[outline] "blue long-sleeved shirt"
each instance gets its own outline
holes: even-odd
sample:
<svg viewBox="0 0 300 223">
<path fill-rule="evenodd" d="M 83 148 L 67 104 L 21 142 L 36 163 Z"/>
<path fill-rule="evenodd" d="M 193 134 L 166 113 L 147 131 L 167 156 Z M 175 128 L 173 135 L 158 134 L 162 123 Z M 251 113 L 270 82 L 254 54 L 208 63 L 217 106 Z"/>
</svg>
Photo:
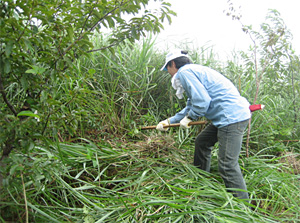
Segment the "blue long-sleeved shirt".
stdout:
<svg viewBox="0 0 300 223">
<path fill-rule="evenodd" d="M 212 121 L 212 124 L 218 127 L 223 127 L 228 125 L 234 123 L 246 120 L 252 116 L 249 107 L 249 102 L 243 97 L 239 93 L 233 83 L 221 74 L 210 68 L 195 64 L 187 64 L 180 68 L 176 74 L 180 81 L 188 97 L 187 104 L 185 108 L 170 118 L 170 123 L 177 123 L 187 115 L 193 119 L 196 119 L 203 116 Z"/>
</svg>

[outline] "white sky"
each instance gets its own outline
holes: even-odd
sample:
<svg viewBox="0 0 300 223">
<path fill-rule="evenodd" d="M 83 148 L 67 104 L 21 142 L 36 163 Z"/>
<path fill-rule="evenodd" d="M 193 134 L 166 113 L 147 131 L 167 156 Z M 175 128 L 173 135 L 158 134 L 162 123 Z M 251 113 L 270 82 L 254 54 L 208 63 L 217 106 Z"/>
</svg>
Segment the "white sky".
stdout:
<svg viewBox="0 0 300 223">
<path fill-rule="evenodd" d="M 165 29 L 158 35 L 157 44 L 166 48 L 171 47 L 178 42 L 183 40 L 187 42 L 191 42 L 194 47 L 209 46 L 214 46 L 215 52 L 222 56 L 230 55 L 234 49 L 239 49 L 246 50 L 250 45 L 251 41 L 248 35 L 242 31 L 240 22 L 232 20 L 231 17 L 225 15 L 224 10 L 228 10 L 228 5 L 227 0 L 168 0 L 171 2 L 173 11 L 177 12 L 177 17 L 173 17 L 171 26 L 165 22 Z M 280 13 L 282 18 L 294 37 L 292 42 L 297 54 L 299 55 L 300 49 L 300 0 L 230 0 L 238 11 L 240 5 L 240 12 L 242 16 L 241 21 L 244 25 L 253 25 L 254 30 L 259 30 L 259 25 L 264 22 L 269 9 L 276 9 Z"/>
</svg>

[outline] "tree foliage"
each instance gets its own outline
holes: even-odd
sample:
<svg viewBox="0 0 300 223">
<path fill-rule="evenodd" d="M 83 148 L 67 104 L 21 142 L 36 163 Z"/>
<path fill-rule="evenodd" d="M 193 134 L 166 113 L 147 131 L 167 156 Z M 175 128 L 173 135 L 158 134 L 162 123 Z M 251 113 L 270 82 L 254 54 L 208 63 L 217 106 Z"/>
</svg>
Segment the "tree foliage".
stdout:
<svg viewBox="0 0 300 223">
<path fill-rule="evenodd" d="M 90 52 L 104 50 L 127 40 L 133 41 L 150 32 L 157 33 L 163 29 L 162 22 L 167 19 L 171 23 L 171 16 L 176 14 L 170 10 L 170 3 L 159 1 L 159 8 L 152 10 L 146 10 L 149 0 L 90 0 L 84 1 L 58 0 L 36 1 L 38 0 L 18 1 L 11 0 L 0 2 L 0 56 L 0 92 L 2 97 L 0 119 L 0 144 L 3 149 L 3 155 L 7 155 L 13 147 L 22 147 L 19 143 L 26 138 L 26 144 L 33 138 L 43 134 L 63 118 L 66 126 L 76 121 L 76 115 L 83 113 L 79 109 L 70 107 L 71 102 L 75 100 L 79 92 L 84 90 L 80 81 L 72 79 L 78 71 L 74 62 L 82 56 L 89 56 Z M 96 32 L 109 33 L 109 40 L 103 45 L 96 49 L 90 37 Z M 64 118 L 55 116 L 62 109 Z M 58 94 L 59 89 L 64 89 L 63 94 Z"/>
</svg>

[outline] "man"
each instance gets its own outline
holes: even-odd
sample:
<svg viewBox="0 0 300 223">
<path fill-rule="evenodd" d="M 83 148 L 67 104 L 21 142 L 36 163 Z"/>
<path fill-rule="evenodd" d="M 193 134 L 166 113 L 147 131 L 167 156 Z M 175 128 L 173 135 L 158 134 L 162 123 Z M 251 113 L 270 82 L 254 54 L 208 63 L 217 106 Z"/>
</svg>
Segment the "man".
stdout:
<svg viewBox="0 0 300 223">
<path fill-rule="evenodd" d="M 203 116 L 210 120 L 213 123 L 209 125 L 196 137 L 195 143 L 194 165 L 206 171 L 210 172 L 211 154 L 215 142 L 219 142 L 218 168 L 226 186 L 233 195 L 242 199 L 249 199 L 245 182 L 242 175 L 238 161 L 239 155 L 241 150 L 243 135 L 248 123 L 251 113 L 249 109 L 249 102 L 243 97 L 239 93 L 235 86 L 224 76 L 213 69 L 192 63 L 188 56 L 186 51 L 175 50 L 167 54 L 165 63 L 161 70 L 167 70 L 172 77 L 172 85 L 176 92 L 177 97 L 182 98 L 184 91 L 188 97 L 186 107 L 172 117 L 160 122 L 155 129 L 162 131 L 167 131 L 162 125 L 166 125 L 180 122 L 180 126 L 184 128 L 188 128 L 191 121 Z M 243 190 L 234 190 L 234 188 L 241 189 Z"/>
</svg>

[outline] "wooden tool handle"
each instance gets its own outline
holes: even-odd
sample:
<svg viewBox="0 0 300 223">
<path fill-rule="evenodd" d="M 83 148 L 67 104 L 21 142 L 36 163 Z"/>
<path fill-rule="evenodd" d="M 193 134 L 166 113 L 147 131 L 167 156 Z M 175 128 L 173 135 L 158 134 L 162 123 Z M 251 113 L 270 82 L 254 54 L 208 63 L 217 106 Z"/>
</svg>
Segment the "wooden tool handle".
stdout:
<svg viewBox="0 0 300 223">
<path fill-rule="evenodd" d="M 196 125 L 200 125 L 205 124 L 208 122 L 206 121 L 194 121 L 196 122 L 191 122 L 190 121 L 189 126 Z M 174 123 L 176 124 L 164 125 L 163 128 L 175 127 L 179 127 L 180 125 L 180 123 Z M 141 127 L 141 130 L 154 129 L 156 129 L 156 125 L 154 126 L 149 126 Z"/>
</svg>

